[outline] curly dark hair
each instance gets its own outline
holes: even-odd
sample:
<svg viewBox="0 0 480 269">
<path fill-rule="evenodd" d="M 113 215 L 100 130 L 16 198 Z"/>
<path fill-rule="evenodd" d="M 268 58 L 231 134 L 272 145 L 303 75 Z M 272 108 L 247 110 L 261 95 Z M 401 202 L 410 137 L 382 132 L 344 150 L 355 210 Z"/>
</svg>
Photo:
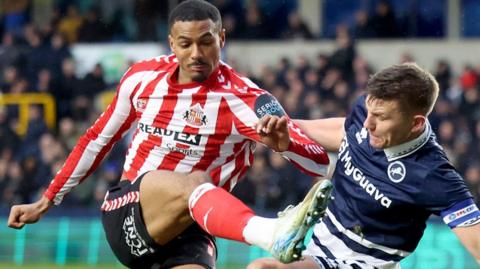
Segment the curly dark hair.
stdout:
<svg viewBox="0 0 480 269">
<path fill-rule="evenodd" d="M 210 19 L 216 25 L 215 30 L 220 31 L 222 27 L 221 15 L 218 9 L 213 5 L 205 1 L 201 0 L 188 0 L 181 3 L 174 8 L 171 12 L 168 19 L 169 27 L 170 32 L 174 23 L 178 21 L 198 21 Z"/>
</svg>

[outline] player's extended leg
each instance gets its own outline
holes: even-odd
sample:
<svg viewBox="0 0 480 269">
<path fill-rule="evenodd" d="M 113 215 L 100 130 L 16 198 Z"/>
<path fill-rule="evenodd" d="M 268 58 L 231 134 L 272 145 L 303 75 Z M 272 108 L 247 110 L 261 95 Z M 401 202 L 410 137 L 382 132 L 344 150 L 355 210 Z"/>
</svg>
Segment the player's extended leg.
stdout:
<svg viewBox="0 0 480 269">
<path fill-rule="evenodd" d="M 192 194 L 189 202 L 190 212 L 199 225 L 206 231 L 212 235 L 258 246 L 268 251 L 277 259 L 284 263 L 288 263 L 301 259 L 301 252 L 305 249 L 304 240 L 309 228 L 313 226 L 324 214 L 332 192 L 333 186 L 329 180 L 323 180 L 314 185 L 301 204 L 291 207 L 280 213 L 278 218 L 266 218 L 254 216 L 252 211 L 240 201 L 227 192 L 208 183 L 200 185 Z"/>
<path fill-rule="evenodd" d="M 198 171 L 188 174 L 184 174 L 161 170 L 159 171 L 150 171 L 144 175 L 140 184 L 140 204 L 145 225 L 149 234 L 158 244 L 163 245 L 177 236 L 193 223 L 188 210 L 188 200 L 191 192 L 199 185 L 209 181 L 209 177 L 203 172 Z"/>
</svg>

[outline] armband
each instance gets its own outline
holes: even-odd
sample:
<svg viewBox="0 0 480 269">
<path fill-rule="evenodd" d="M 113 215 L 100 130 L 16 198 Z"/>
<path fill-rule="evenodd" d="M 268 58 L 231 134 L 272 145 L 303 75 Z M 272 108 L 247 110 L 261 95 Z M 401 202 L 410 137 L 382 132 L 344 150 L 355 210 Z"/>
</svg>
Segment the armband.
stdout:
<svg viewBox="0 0 480 269">
<path fill-rule="evenodd" d="M 471 226 L 480 223 L 480 211 L 474 202 L 471 198 L 458 203 L 445 210 L 443 210 L 440 214 L 443 220 L 450 228 Z"/>
</svg>

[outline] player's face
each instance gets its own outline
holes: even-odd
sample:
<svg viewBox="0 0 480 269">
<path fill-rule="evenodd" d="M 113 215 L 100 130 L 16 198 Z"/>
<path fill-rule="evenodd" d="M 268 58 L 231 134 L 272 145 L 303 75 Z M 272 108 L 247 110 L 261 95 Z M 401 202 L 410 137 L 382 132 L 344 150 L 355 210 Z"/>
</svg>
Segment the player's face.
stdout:
<svg viewBox="0 0 480 269">
<path fill-rule="evenodd" d="M 224 30 L 218 30 L 212 20 L 208 19 L 200 21 L 178 21 L 173 24 L 169 38 L 170 47 L 178 59 L 180 68 L 178 80 L 180 83 L 201 82 L 208 78 L 209 76 L 218 65 L 220 57 L 220 49 L 224 46 L 225 38 L 225 34 Z"/>
<path fill-rule="evenodd" d="M 364 127 L 368 130 L 371 147 L 382 149 L 398 145 L 413 139 L 417 133 L 416 118 L 418 116 L 411 115 L 400 109 L 400 105 L 398 101 L 388 101 L 377 99 L 373 99 L 367 98 L 366 105 L 368 113 L 367 117 L 364 122 Z"/>
</svg>

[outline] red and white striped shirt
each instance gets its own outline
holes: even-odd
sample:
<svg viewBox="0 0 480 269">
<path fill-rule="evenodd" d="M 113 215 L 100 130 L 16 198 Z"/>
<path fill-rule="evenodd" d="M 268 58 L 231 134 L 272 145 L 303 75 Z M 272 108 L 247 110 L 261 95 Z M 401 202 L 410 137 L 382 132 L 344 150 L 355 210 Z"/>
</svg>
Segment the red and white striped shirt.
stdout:
<svg viewBox="0 0 480 269">
<path fill-rule="evenodd" d="M 110 149 L 136 121 L 136 128 L 125 159 L 123 175 L 132 181 L 147 171 L 158 170 L 167 170 L 186 173 L 196 170 L 208 171 L 215 185 L 231 190 L 253 161 L 253 154 L 256 143 L 260 139 L 254 127 L 259 118 L 258 113 L 268 113 L 268 109 L 282 109 L 267 103 L 260 108 L 255 108 L 255 103 L 258 97 L 264 95 L 276 102 L 271 96 L 248 79 L 239 75 L 228 65 L 221 63 L 206 81 L 199 83 L 177 84 L 175 76 L 178 66 L 178 62 L 174 54 L 136 63 L 126 73 L 120 81 L 115 98 L 105 111 L 80 139 L 61 169 L 57 174 L 44 195 L 56 204 L 61 202 L 65 194 L 93 172 Z M 325 175 L 328 164 L 328 157 L 323 148 L 308 138 L 289 119 L 289 129 L 291 140 L 288 150 L 282 153 L 288 159 L 303 171 L 314 176 Z"/>
</svg>

